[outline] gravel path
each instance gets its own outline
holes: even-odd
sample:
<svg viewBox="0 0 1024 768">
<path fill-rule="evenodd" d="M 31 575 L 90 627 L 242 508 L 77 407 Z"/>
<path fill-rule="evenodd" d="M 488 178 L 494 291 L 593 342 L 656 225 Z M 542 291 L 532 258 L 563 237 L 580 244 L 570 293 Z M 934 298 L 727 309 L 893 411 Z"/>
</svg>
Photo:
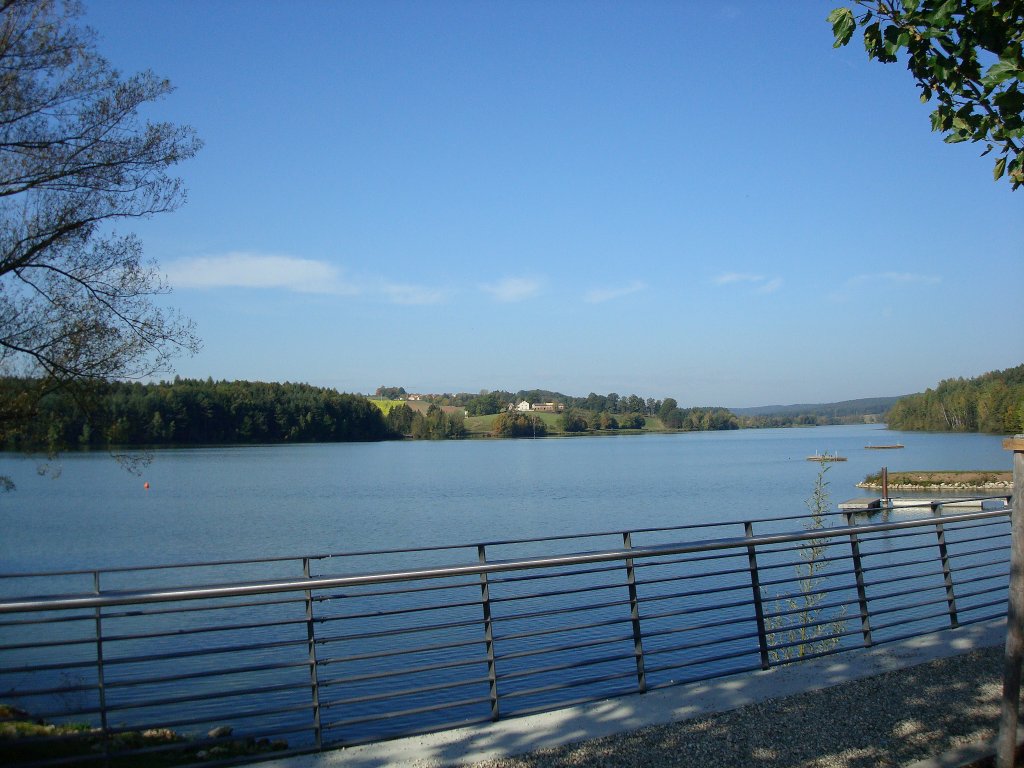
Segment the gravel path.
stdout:
<svg viewBox="0 0 1024 768">
<path fill-rule="evenodd" d="M 993 647 L 939 660 L 818 691 L 763 702 L 719 714 L 517 756 L 478 763 L 475 768 L 557 768 L 561 766 L 592 766 L 597 768 L 685 766 L 689 768 L 873 768 L 905 765 L 967 745 L 995 738 L 1002 684 L 1002 647 Z"/>
</svg>

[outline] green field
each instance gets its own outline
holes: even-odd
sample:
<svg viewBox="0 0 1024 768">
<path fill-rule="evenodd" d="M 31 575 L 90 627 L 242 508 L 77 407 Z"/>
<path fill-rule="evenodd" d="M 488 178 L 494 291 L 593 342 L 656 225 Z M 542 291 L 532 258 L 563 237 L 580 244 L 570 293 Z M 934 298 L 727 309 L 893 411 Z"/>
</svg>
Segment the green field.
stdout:
<svg viewBox="0 0 1024 768">
<path fill-rule="evenodd" d="M 563 432 L 561 428 L 561 413 L 536 412 L 530 414 L 536 416 L 546 424 L 548 431 L 548 436 L 558 436 L 570 434 L 581 435 L 591 435 L 595 434 L 610 435 L 619 433 L 628 434 L 634 434 L 638 432 L 657 432 L 666 431 L 659 418 L 655 416 L 646 416 L 646 426 L 641 430 L 609 430 L 596 432 L 568 433 Z M 465 418 L 465 426 L 470 435 L 481 436 L 490 434 L 496 414 L 482 416 L 470 416 Z"/>
<path fill-rule="evenodd" d="M 383 399 L 367 398 L 369 402 L 378 408 L 385 416 L 393 409 L 402 405 L 406 404 L 406 400 L 389 400 Z"/>
</svg>

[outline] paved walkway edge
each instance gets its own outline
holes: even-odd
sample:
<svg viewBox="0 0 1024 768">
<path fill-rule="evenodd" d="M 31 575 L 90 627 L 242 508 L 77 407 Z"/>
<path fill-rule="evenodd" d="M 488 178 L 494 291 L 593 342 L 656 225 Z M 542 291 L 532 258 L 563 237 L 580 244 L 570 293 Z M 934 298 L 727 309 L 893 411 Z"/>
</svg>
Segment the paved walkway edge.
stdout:
<svg viewBox="0 0 1024 768">
<path fill-rule="evenodd" d="M 563 745 L 725 711 L 772 698 L 781 698 L 848 682 L 1005 642 L 1005 619 L 932 634 L 756 672 L 668 688 L 485 724 L 260 763 L 263 768 L 378 768 L 382 766 L 439 766 L 462 765 Z M 941 768 L 958 763 L 923 761 L 913 768 Z"/>
</svg>

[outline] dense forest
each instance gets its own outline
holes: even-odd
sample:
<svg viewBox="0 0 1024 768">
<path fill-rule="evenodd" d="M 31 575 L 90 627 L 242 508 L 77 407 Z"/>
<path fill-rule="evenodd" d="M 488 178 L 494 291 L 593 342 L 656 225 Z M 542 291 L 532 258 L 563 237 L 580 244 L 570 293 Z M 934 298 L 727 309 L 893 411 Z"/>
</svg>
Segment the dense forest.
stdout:
<svg viewBox="0 0 1024 768">
<path fill-rule="evenodd" d="M 940 382 L 936 389 L 929 389 L 922 393 L 901 398 L 888 413 L 887 422 L 891 429 L 965 432 L 984 432 L 1000 434 L 1015 434 L 1024 432 L 1024 364 L 1013 368 L 992 372 L 970 379 L 948 379 Z"/>
<path fill-rule="evenodd" d="M 175 379 L 172 383 L 147 384 L 113 382 L 79 393 L 64 391 L 46 394 L 38 401 L 32 420 L 2 430 L 5 448 L 62 450 L 67 448 L 180 444 L 184 445 L 366 441 L 381 440 L 402 436 L 389 428 L 381 412 L 361 396 L 303 384 Z M 0 401 L 13 403 L 38 384 L 31 380 L 7 379 L 0 382 Z"/>
</svg>

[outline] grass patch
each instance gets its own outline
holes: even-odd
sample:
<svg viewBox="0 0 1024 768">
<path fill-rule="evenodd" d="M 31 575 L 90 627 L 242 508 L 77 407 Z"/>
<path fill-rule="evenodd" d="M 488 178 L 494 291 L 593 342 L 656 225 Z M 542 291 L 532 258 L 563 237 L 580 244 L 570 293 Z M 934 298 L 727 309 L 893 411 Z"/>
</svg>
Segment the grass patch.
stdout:
<svg viewBox="0 0 1024 768">
<path fill-rule="evenodd" d="M 375 406 L 386 416 L 393 409 L 402 405 L 406 404 L 406 400 L 393 400 L 368 398 L 369 402 Z"/>
<path fill-rule="evenodd" d="M 995 470 L 971 470 L 969 471 L 920 471 L 888 472 L 888 480 L 890 488 L 901 487 L 926 490 L 936 488 L 971 489 L 1002 488 L 1012 483 L 1012 472 Z M 858 487 L 875 488 L 882 488 L 881 472 L 868 475 Z"/>
<path fill-rule="evenodd" d="M 188 738 L 166 728 L 108 734 L 105 740 L 100 729 L 81 723 L 52 724 L 36 719 L 16 708 L 0 704 L 0 763 L 22 763 L 60 759 L 62 766 L 96 766 L 105 764 L 102 757 L 105 748 L 110 757 L 109 765 L 118 768 L 162 768 L 200 761 L 260 755 L 288 749 L 288 744 L 285 740 L 252 739 L 231 739 L 231 728 L 222 727 L 201 738 Z"/>
</svg>

